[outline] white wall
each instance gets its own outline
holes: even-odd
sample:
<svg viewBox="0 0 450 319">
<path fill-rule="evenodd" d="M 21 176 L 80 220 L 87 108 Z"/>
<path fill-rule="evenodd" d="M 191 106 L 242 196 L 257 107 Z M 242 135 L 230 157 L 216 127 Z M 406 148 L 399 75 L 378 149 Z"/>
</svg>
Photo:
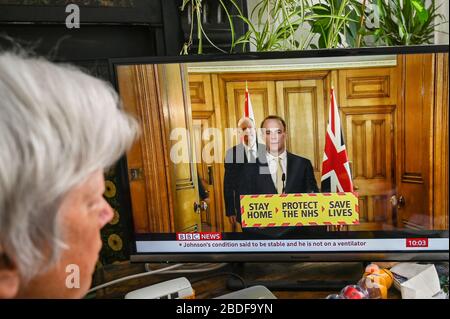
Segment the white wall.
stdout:
<svg viewBox="0 0 450 319">
<path fill-rule="evenodd" d="M 306 23 L 300 27 L 296 32 L 296 38 L 300 39 L 304 39 L 307 35 L 309 32 L 310 28 L 309 24 Z M 252 11 L 254 8 L 261 0 L 247 0 L 247 4 L 248 14 L 250 16 Z M 257 29 L 257 18 L 253 18 L 255 19 L 250 19 L 251 21 L 255 26 Z M 250 51 L 256 51 L 254 46 L 252 44 L 250 47 Z M 311 0 L 311 4 L 312 2 L 314 4 L 319 2 L 319 0 Z M 317 44 L 317 39 L 319 38 L 315 37 L 317 38 L 311 42 Z M 256 10 L 255 13 L 254 17 L 256 17 Z"/>
<path fill-rule="evenodd" d="M 445 34 L 441 32 L 436 32 L 435 35 L 435 43 L 438 44 L 449 44 L 449 1 L 447 0 L 441 0 L 436 2 L 443 5 L 441 7 L 438 12 L 442 14 L 445 16 L 446 23 L 440 26 L 438 26 L 437 30 L 440 31 L 446 32 L 446 34 Z"/>
</svg>

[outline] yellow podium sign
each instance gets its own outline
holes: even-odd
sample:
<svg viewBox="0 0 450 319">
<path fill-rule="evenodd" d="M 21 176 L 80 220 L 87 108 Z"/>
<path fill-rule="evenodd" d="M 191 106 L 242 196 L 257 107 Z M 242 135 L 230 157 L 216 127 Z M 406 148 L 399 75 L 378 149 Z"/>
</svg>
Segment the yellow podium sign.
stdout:
<svg viewBox="0 0 450 319">
<path fill-rule="evenodd" d="M 283 227 L 302 226 L 335 225 L 352 225 L 359 224 L 359 213 L 358 198 L 356 193 L 349 192 L 347 193 L 325 193 L 291 194 L 244 195 L 240 196 L 242 227 L 272 227 L 279 226 Z"/>
</svg>

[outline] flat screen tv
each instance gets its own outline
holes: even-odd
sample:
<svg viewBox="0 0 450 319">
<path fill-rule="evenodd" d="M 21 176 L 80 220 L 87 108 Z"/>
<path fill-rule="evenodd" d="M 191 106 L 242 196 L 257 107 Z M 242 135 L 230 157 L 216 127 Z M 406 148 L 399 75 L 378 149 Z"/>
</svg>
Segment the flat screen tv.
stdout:
<svg viewBox="0 0 450 319">
<path fill-rule="evenodd" d="M 136 58 L 110 60 L 124 108 L 139 119 L 141 126 L 140 139 L 128 153 L 122 167 L 126 197 L 124 204 L 130 213 L 134 239 L 131 260 L 139 262 L 305 261 L 448 260 L 448 162 L 448 46 L 427 46 L 321 50 L 290 52 Z M 353 198 L 353 203 L 335 200 L 324 218 L 322 202 L 300 201 L 304 196 L 311 198 Z"/>
</svg>

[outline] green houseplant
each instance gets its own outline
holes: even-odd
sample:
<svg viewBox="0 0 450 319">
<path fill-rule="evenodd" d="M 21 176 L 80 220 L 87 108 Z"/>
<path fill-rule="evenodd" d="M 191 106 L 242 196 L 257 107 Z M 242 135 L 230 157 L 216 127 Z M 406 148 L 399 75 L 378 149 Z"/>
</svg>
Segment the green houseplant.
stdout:
<svg viewBox="0 0 450 319">
<path fill-rule="evenodd" d="M 261 0 L 253 9 L 249 18 L 241 17 L 249 27 L 248 31 L 235 43 L 250 43 L 259 51 L 288 50 L 300 50 L 312 48 L 330 48 L 342 46 L 359 46 L 361 42 L 360 30 L 365 20 L 366 9 L 365 0 L 361 3 L 356 0 L 322 0 L 315 2 L 308 0 Z M 317 45 L 312 42 L 317 37 Z"/>
<path fill-rule="evenodd" d="M 375 0 L 373 6 L 373 17 L 371 21 L 373 26 L 368 28 L 370 34 L 374 36 L 375 45 L 386 45 L 390 46 L 401 45 L 410 45 L 429 44 L 433 43 L 435 27 L 446 22 L 445 17 L 438 13 L 438 7 L 435 0 L 431 0 L 427 7 L 424 0 Z"/>
<path fill-rule="evenodd" d="M 231 39 L 230 53 L 234 52 L 237 47 L 241 45 L 243 52 L 249 44 L 257 51 L 279 51 L 345 47 L 358 47 L 372 45 L 386 45 L 390 46 L 403 45 L 428 44 L 433 43 L 435 27 L 446 22 L 444 17 L 437 12 L 436 0 L 430 0 L 430 4 L 426 7 L 425 0 L 272 0 L 259 0 L 248 16 L 244 15 L 242 11 L 234 0 L 217 0 L 223 8 L 229 23 Z M 198 53 L 201 55 L 203 38 L 221 52 L 226 52 L 211 41 L 203 29 L 201 21 L 203 0 L 183 0 L 181 11 L 185 10 L 187 4 L 191 5 L 191 20 L 196 22 L 196 31 L 192 22 L 189 40 L 184 45 L 181 53 L 187 54 L 192 43 L 195 30 L 198 41 Z M 238 38 L 233 27 L 233 19 L 239 19 L 244 22 L 248 30 Z M 237 14 L 232 15 L 225 4 L 237 9 Z"/>
<path fill-rule="evenodd" d="M 319 47 L 329 47 L 343 46 L 344 39 L 356 39 L 359 20 L 358 14 L 364 11 L 356 0 L 327 0 L 313 5 L 311 0 L 260 0 L 253 9 L 249 16 L 244 15 L 234 0 L 218 0 L 225 12 L 228 20 L 231 34 L 231 41 L 230 52 L 233 52 L 238 45 L 242 45 L 243 51 L 249 43 L 259 51 L 294 50 L 308 49 L 315 46 L 312 42 L 315 36 L 319 38 Z M 203 9 L 202 4 L 203 0 L 183 0 L 181 11 L 185 10 L 187 6 L 191 6 L 191 21 L 195 21 L 191 26 L 189 39 L 183 46 L 181 53 L 187 55 L 192 44 L 195 31 L 198 43 L 198 54 L 202 53 L 202 45 L 204 39 L 221 52 L 226 52 L 214 44 L 210 39 L 203 28 L 201 18 Z M 248 26 L 248 31 L 237 39 L 233 26 L 233 19 L 240 19 Z M 231 15 L 225 3 L 231 4 L 237 10 L 237 15 Z M 357 41 L 350 41 L 353 44 Z M 342 36 L 347 31 L 347 35 Z M 196 30 L 193 29 L 196 24 Z"/>
<path fill-rule="evenodd" d="M 310 13 L 308 18 L 308 22 L 311 26 L 312 32 L 319 35 L 318 41 L 317 45 L 311 44 L 311 48 L 332 48 L 345 46 L 356 47 L 361 46 L 363 39 L 362 35 L 364 28 L 364 24 L 367 12 L 366 9 L 366 0 L 361 1 L 353 0 L 322 0 L 310 7 Z"/>
<path fill-rule="evenodd" d="M 249 17 L 239 16 L 248 26 L 248 31 L 236 41 L 236 45 L 249 43 L 255 47 L 257 51 L 292 50 L 299 50 L 308 48 L 312 39 L 312 32 L 308 33 L 302 38 L 298 33 L 299 29 L 306 21 L 306 17 L 309 6 L 309 0 L 260 0 L 253 9 Z"/>
</svg>

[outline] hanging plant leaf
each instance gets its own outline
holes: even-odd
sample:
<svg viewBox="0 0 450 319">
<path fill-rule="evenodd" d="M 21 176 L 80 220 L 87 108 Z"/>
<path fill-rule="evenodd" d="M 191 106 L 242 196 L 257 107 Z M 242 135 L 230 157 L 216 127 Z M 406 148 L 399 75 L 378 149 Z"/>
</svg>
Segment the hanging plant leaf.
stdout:
<svg viewBox="0 0 450 319">
<path fill-rule="evenodd" d="M 326 48 L 327 46 L 327 38 L 325 34 L 324 34 L 319 37 L 319 39 L 318 44 L 320 48 Z"/>
<path fill-rule="evenodd" d="M 413 5 L 417 12 L 418 17 L 420 22 L 423 23 L 427 21 L 429 17 L 428 11 L 426 10 L 425 9 L 424 5 L 418 0 L 411 0 L 411 4 Z"/>
</svg>

